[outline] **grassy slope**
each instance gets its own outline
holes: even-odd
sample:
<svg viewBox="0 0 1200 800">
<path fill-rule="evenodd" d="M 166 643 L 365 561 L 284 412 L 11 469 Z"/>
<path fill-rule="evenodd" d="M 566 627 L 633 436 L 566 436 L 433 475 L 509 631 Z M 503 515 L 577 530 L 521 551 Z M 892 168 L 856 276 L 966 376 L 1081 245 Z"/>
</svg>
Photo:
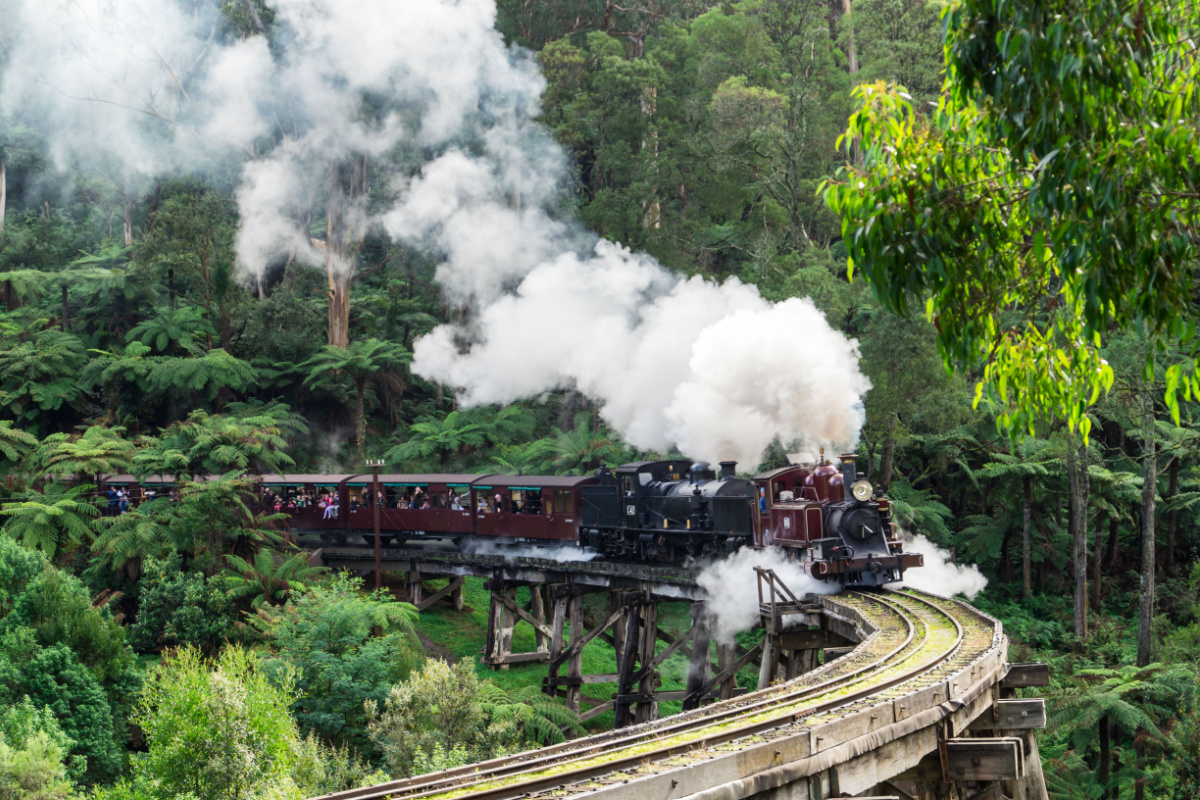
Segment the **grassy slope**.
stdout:
<svg viewBox="0 0 1200 800">
<path fill-rule="evenodd" d="M 481 657 L 486 643 L 489 605 L 489 594 L 480 578 L 468 578 L 464 587 L 464 611 L 458 612 L 451 607 L 440 605 L 422 612 L 418 627 L 422 636 L 437 643 L 445 652 L 457 659 L 472 658 L 479 674 L 507 689 L 540 685 L 547 672 L 546 664 L 540 663 L 511 665 L 508 670 L 491 670 L 482 664 Z M 613 673 L 617 670 L 615 650 L 606 642 L 596 637 L 584 648 L 583 674 Z M 662 603 L 659 608 L 659 627 L 674 636 L 684 632 L 690 627 L 688 603 Z M 688 666 L 688 659 L 677 652 L 660 665 L 661 690 L 685 689 Z M 528 625 L 519 621 L 514 630 L 512 652 L 530 652 L 536 649 L 534 630 Z M 608 596 L 604 592 L 585 597 L 585 618 L 601 622 L 607 611 Z M 616 690 L 616 684 L 595 684 L 584 687 L 584 694 L 607 701 Z M 589 729 L 604 730 L 612 728 L 613 714 L 609 712 L 589 722 Z M 743 670 L 739 675 L 739 686 L 753 686 L 757 678 L 753 670 Z M 661 716 L 676 713 L 680 710 L 680 702 L 665 702 L 660 705 Z M 529 604 L 529 589 L 520 588 L 516 598 L 523 608 Z M 427 586 L 444 587 L 446 580 L 428 582 Z M 660 641 L 658 647 L 659 652 L 667 646 Z"/>
</svg>

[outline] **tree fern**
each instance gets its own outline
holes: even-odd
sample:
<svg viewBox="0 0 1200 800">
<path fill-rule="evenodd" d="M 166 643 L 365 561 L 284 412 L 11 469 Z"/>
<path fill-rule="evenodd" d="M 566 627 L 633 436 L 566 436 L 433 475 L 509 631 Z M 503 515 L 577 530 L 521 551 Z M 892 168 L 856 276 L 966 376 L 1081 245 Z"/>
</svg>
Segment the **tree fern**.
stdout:
<svg viewBox="0 0 1200 800">
<path fill-rule="evenodd" d="M 90 426 L 81 434 L 58 433 L 47 436 L 30 456 L 30 468 L 36 474 L 60 476 L 95 476 L 103 474 L 116 474 L 128 472 L 132 466 L 135 447 L 133 442 L 123 437 L 124 429 L 99 426 Z"/>
<path fill-rule="evenodd" d="M 308 371 L 303 384 L 309 387 L 336 387 L 339 382 L 345 381 L 352 390 L 355 401 L 356 441 L 360 462 L 364 457 L 366 391 L 369 384 L 374 383 L 383 385 L 399 393 L 406 387 L 396 367 L 411 361 L 411 354 L 401 345 L 372 338 L 353 342 L 346 349 L 328 344 L 298 367 Z"/>
<path fill-rule="evenodd" d="M 136 325 L 125 334 L 126 341 L 138 340 L 150 344 L 161 353 L 165 353 L 171 344 L 177 344 L 187 351 L 194 347 L 197 338 L 214 334 L 214 330 L 199 308 L 190 306 L 179 306 L 175 308 L 159 309 L 155 316 Z"/>
<path fill-rule="evenodd" d="M 92 522 L 99 512 L 89 494 L 95 487 L 85 484 L 68 488 L 56 483 L 49 483 L 44 492 L 29 490 L 20 493 L 21 500 L 2 504 L 0 515 L 7 518 L 2 528 L 3 533 L 29 547 L 42 550 L 52 559 L 66 543 L 79 544 L 93 535 Z"/>
<path fill-rule="evenodd" d="M 28 432 L 14 428 L 12 421 L 5 420 L 0 422 L 0 454 L 11 461 L 21 461 L 38 443 L 37 438 Z"/>
<path fill-rule="evenodd" d="M 43 330 L 26 339 L 11 342 L 0 351 L 0 404 L 6 406 L 17 416 L 26 419 L 35 419 L 43 412 L 56 410 L 80 397 L 82 390 L 78 378 L 87 358 L 85 348 L 77 337 L 55 330 Z"/>
<path fill-rule="evenodd" d="M 167 501 L 152 501 L 143 504 L 137 509 L 112 517 L 100 517 L 93 522 L 97 535 L 91 546 L 94 564 L 102 568 L 117 570 L 142 561 L 147 558 L 164 558 L 176 545 L 171 533 L 169 515 L 156 513 Z"/>
<path fill-rule="evenodd" d="M 251 608 L 257 609 L 266 604 L 276 605 L 285 602 L 294 591 L 303 590 L 310 581 L 324 572 L 324 568 L 308 565 L 309 553 L 299 552 L 286 556 L 263 547 L 256 554 L 252 563 L 235 555 L 226 555 L 227 568 L 222 572 L 221 580 L 230 596 L 236 600 L 249 600 Z"/>
</svg>

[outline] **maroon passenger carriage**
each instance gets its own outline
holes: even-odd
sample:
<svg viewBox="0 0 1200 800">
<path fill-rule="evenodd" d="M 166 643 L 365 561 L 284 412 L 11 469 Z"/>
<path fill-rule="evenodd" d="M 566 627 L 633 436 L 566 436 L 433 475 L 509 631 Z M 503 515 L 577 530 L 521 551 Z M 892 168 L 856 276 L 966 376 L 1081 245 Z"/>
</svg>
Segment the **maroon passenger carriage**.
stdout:
<svg viewBox="0 0 1200 800">
<path fill-rule="evenodd" d="M 257 511 L 287 513 L 295 533 L 316 532 L 327 542 L 345 542 L 348 536 L 374 534 L 374 504 L 379 503 L 381 543 L 400 544 L 410 540 L 447 539 L 460 544 L 464 538 L 477 537 L 517 543 L 578 542 L 580 486 L 596 482 L 592 476 L 522 476 L 487 474 L 379 474 L 377 491 L 371 474 L 338 475 L 265 475 L 260 478 Z M 337 498 L 334 509 L 321 500 Z"/>
</svg>

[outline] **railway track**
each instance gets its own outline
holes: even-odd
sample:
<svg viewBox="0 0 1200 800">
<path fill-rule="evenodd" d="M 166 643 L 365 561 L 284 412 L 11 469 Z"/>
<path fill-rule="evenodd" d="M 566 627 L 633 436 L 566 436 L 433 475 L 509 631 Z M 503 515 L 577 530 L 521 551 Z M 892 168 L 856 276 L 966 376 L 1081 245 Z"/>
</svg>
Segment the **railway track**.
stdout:
<svg viewBox="0 0 1200 800">
<path fill-rule="evenodd" d="M 863 621 L 868 635 L 854 651 L 792 681 L 733 699 L 639 726 L 600 734 L 500 759 L 330 795 L 327 800 L 435 799 L 470 798 L 493 800 L 545 796 L 563 797 L 592 792 L 705 760 L 737 748 L 794 735 L 803 730 L 942 684 L 951 676 L 966 669 L 998 640 L 994 622 L 951 601 L 911 591 L 874 593 L 848 591 L 831 601 Z M 821 750 L 817 738 L 812 752 Z"/>
</svg>

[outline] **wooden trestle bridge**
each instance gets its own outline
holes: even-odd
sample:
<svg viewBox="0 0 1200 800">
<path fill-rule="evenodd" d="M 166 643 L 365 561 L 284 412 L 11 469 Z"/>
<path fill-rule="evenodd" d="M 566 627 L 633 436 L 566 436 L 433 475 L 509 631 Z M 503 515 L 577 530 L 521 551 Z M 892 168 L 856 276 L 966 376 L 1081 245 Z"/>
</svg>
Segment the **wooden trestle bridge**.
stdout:
<svg viewBox="0 0 1200 800">
<path fill-rule="evenodd" d="M 408 549 L 383 551 L 384 571 L 402 574 L 410 601 L 422 609 L 440 601 L 460 604 L 464 576 L 487 578 L 492 608 L 484 662 L 496 668 L 531 661 L 547 663 L 544 689 L 560 696 L 586 720 L 613 709 L 615 730 L 504 758 L 330 795 L 329 800 L 579 798 L 611 800 L 823 800 L 835 797 L 893 798 L 900 800 L 1048 800 L 1034 731 L 1046 723 L 1041 698 L 1018 699 L 1016 689 L 1048 684 L 1047 666 L 1007 663 L 1008 641 L 999 622 L 964 603 L 910 590 L 797 597 L 769 570 L 758 570 L 763 643 L 750 649 L 718 644 L 714 663 L 704 595 L 690 570 L 604 562 L 565 562 Z M 314 551 L 313 561 L 366 573 L 375 569 L 371 551 L 344 546 Z M 617 652 L 617 673 L 585 676 L 582 671 L 582 647 L 597 637 L 609 642 Z M 690 601 L 692 629 L 676 638 L 657 627 L 659 603 Z M 660 692 L 657 668 L 675 652 L 690 658 L 686 689 Z M 582 613 L 585 594 L 608 593 L 608 616 L 589 630 Z M 513 627 L 521 622 L 533 626 L 537 646 L 534 652 L 512 653 Z M 738 690 L 735 673 L 752 663 L 759 666 L 758 691 Z M 583 688 L 599 682 L 618 685 L 611 698 L 591 698 Z M 682 700 L 684 712 L 659 719 L 658 702 Z M 424 579 L 450 578 L 447 587 L 429 592 Z M 516 588 L 528 585 L 530 602 L 518 606 Z"/>
</svg>

